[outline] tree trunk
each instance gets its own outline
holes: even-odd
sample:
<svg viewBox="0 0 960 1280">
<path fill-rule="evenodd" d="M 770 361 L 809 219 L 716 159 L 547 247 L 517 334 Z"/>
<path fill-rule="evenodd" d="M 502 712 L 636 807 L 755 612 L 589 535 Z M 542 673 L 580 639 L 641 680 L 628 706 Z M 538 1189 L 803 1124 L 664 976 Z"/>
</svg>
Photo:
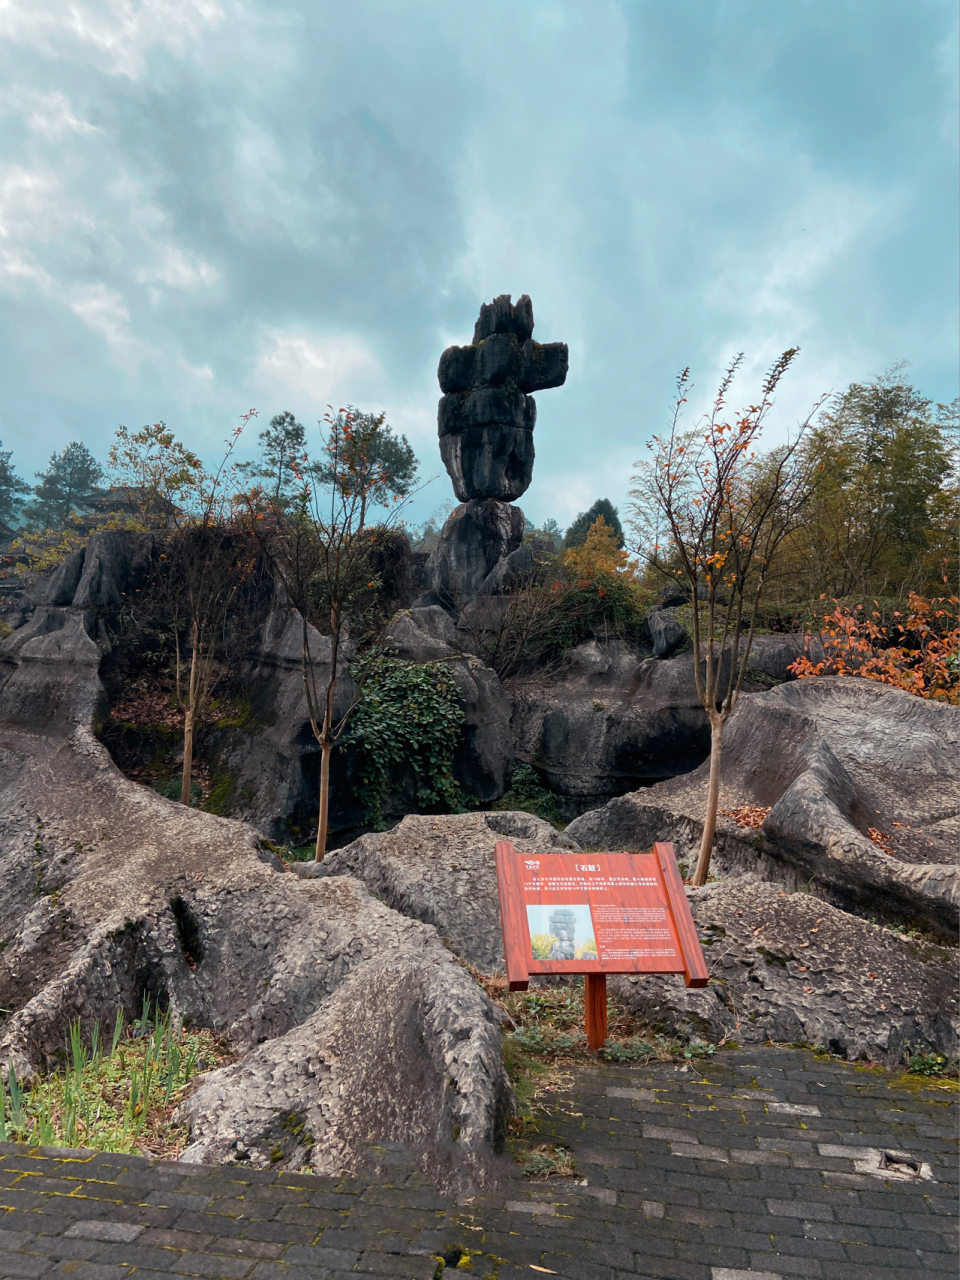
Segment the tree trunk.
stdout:
<svg viewBox="0 0 960 1280">
<path fill-rule="evenodd" d="M 319 798 L 318 826 L 315 856 L 315 861 L 323 861 L 325 854 L 328 826 L 330 760 L 333 744 L 325 739 L 321 743 L 320 797 Z"/>
<path fill-rule="evenodd" d="M 194 733 L 199 687 L 199 654 L 198 631 L 194 624 L 188 698 L 184 721 L 184 744 L 181 798 L 181 803 L 189 806 L 192 772 L 192 765 L 194 742 Z"/>
<path fill-rule="evenodd" d="M 703 831 L 696 871 L 692 881 L 694 885 L 701 886 L 706 882 L 709 870 L 716 823 L 719 794 L 722 735 L 724 722 L 722 717 L 711 717 L 711 743 L 710 768 L 706 809 Z"/>
<path fill-rule="evenodd" d="M 185 713 L 184 730 L 184 745 L 181 795 L 180 799 L 182 804 L 189 806 L 192 772 L 192 765 L 194 730 L 194 716 L 192 707 L 188 707 Z"/>
</svg>

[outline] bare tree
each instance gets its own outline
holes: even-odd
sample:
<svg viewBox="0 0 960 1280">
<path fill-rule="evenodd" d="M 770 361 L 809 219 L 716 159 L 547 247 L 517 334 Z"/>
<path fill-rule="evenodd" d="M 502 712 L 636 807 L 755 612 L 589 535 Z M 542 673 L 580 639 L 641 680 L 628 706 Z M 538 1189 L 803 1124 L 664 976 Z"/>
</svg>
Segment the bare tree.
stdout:
<svg viewBox="0 0 960 1280">
<path fill-rule="evenodd" d="M 321 461 L 312 462 L 305 448 L 296 468 L 301 483 L 293 498 L 282 505 L 271 501 L 261 488 L 247 495 L 254 529 L 302 621 L 302 674 L 311 730 L 320 747 L 321 757 L 316 860 L 323 861 L 328 836 L 331 754 L 360 698 L 360 688 L 356 685 L 347 707 L 337 714 L 336 700 L 345 665 L 345 649 L 351 633 L 372 620 L 379 581 L 372 559 L 383 529 L 399 512 L 399 508 L 381 525 L 369 528 L 364 522 L 367 509 L 383 482 L 382 472 L 365 454 L 365 423 L 356 424 L 350 408 L 335 414 L 330 410 L 321 424 Z M 329 674 L 320 679 L 309 639 L 314 629 L 329 638 L 331 648 Z"/>
<path fill-rule="evenodd" d="M 711 726 L 710 768 L 705 819 L 694 883 L 701 886 L 707 879 L 716 825 L 723 729 L 737 703 L 756 630 L 760 603 L 774 556 L 786 536 L 797 527 L 812 491 L 814 464 L 800 446 L 818 403 L 789 442 L 763 455 L 757 451 L 758 438 L 773 403 L 773 393 L 797 354 L 796 348 L 785 351 L 773 364 L 763 383 L 760 400 L 727 420 L 725 400 L 744 356 L 738 355 L 727 368 L 709 416 L 692 430 L 681 431 L 681 416 L 691 385 L 687 368 L 677 378 L 677 393 L 669 434 L 650 440 L 651 458 L 639 463 L 631 491 L 633 526 L 639 536 L 639 551 L 653 567 L 690 588 L 694 671 L 698 696 Z"/>
</svg>

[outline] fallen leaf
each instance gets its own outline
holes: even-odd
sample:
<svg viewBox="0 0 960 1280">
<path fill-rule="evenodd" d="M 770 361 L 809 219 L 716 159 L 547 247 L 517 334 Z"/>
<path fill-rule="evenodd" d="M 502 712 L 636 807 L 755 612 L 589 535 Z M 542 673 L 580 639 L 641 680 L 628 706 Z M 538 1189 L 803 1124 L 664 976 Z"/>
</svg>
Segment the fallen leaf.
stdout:
<svg viewBox="0 0 960 1280">
<path fill-rule="evenodd" d="M 871 973 L 869 974 L 868 975 L 868 980 L 873 980 L 877 978 L 877 974 L 875 973 Z"/>
<path fill-rule="evenodd" d="M 812 933 L 816 933 L 819 931 L 818 927 L 813 927 L 815 928 L 811 928 L 808 932 Z"/>
<path fill-rule="evenodd" d="M 200 882 L 202 879 L 202 873 L 196 873 L 194 877 L 195 882 Z"/>
<path fill-rule="evenodd" d="M 806 972 L 806 966 L 797 965 L 796 968 L 798 972 Z"/>
<path fill-rule="evenodd" d="M 756 936 L 766 927 L 763 925 L 753 930 L 753 935 Z"/>
<path fill-rule="evenodd" d="M 799 945 L 801 946 L 799 947 L 804 948 L 809 947 L 810 944 L 809 941 L 805 941 Z"/>
<path fill-rule="evenodd" d="M 745 804 L 731 809 L 723 809 L 719 811 L 722 815 L 732 817 L 739 826 L 752 829 L 759 829 L 770 811 L 769 807 L 764 807 Z"/>
<path fill-rule="evenodd" d="M 784 892 L 780 892 L 779 894 L 778 892 L 778 897 L 783 898 L 787 898 L 790 896 L 789 894 Z"/>
<path fill-rule="evenodd" d="M 804 986 L 803 990 L 806 993 L 812 993 L 814 989 L 812 986 Z"/>
<path fill-rule="evenodd" d="M 889 836 L 875 828 L 871 827 L 867 832 L 868 838 L 879 848 L 885 853 L 892 856 L 895 852 L 889 842 Z"/>
</svg>

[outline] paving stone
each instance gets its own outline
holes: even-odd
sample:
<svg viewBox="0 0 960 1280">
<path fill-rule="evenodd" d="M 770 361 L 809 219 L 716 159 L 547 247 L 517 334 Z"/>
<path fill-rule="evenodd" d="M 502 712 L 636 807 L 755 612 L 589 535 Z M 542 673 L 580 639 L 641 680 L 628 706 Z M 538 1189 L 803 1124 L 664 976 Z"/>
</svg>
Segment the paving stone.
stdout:
<svg viewBox="0 0 960 1280">
<path fill-rule="evenodd" d="M 130 1224 L 101 1220 L 79 1220 L 63 1233 L 67 1238 L 72 1237 L 112 1242 L 130 1243 L 142 1233 L 144 1228 Z"/>
<path fill-rule="evenodd" d="M 718 1055 L 707 1064 L 709 1077 L 661 1063 L 635 1069 L 602 1065 L 574 1070 L 571 1094 L 557 1096 L 538 1120 L 538 1140 L 566 1142 L 587 1184 L 527 1184 L 507 1161 L 505 1183 L 458 1207 L 440 1195 L 399 1144 L 379 1144 L 361 1177 L 335 1178 L 228 1167 L 185 1166 L 123 1155 L 29 1151 L 0 1143 L 0 1201 L 26 1197 L 0 1212 L 0 1277 L 67 1275 L 79 1280 L 113 1280 L 132 1271 L 136 1280 L 192 1275 L 229 1280 L 315 1280 L 433 1278 L 443 1249 L 453 1244 L 482 1250 L 470 1268 L 475 1275 L 530 1276 L 541 1266 L 567 1280 L 754 1280 L 770 1274 L 784 1280 L 896 1280 L 921 1274 L 956 1278 L 955 1136 L 945 1120 L 956 1116 L 956 1096 L 917 1099 L 879 1074 L 865 1081 L 844 1063 L 818 1063 L 805 1051 L 757 1049 Z M 909 1151 L 929 1164 L 936 1182 L 901 1182 L 856 1171 L 871 1150 Z"/>
</svg>

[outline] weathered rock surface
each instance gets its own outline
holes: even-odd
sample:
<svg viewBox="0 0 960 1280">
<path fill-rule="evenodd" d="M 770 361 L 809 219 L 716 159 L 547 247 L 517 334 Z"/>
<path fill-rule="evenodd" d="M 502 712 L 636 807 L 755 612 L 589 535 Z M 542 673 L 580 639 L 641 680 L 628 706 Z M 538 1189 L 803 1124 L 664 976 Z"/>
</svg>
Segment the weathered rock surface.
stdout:
<svg viewBox="0 0 960 1280">
<path fill-rule="evenodd" d="M 330 877 L 353 876 L 383 902 L 410 917 L 434 925 L 456 953 L 486 974 L 503 970 L 504 964 L 494 857 L 496 841 L 510 838 L 518 850 L 577 850 L 577 846 L 548 823 L 527 813 L 507 811 L 476 814 L 433 816 L 408 815 L 390 832 L 366 835 L 329 855 L 322 864 L 301 864 L 296 868 L 302 876 Z"/>
<path fill-rule="evenodd" d="M 670 656 L 685 643 L 688 638 L 686 628 L 677 617 L 674 609 L 664 609 L 651 612 L 647 619 L 647 626 L 655 658 L 662 659 Z"/>
<path fill-rule="evenodd" d="M 110 1022 L 119 1006 L 135 1017 L 143 992 L 150 992 L 177 1015 L 228 1034 L 244 1056 L 188 1103 L 197 1159 L 246 1158 L 249 1162 L 350 1169 L 363 1141 L 409 1141 L 452 1188 L 483 1179 L 503 1126 L 511 1094 L 500 1064 L 499 1028 L 488 1000 L 465 977 L 431 927 L 393 912 L 348 876 L 311 883 L 285 873 L 251 826 L 176 805 L 123 777 L 91 730 L 106 701 L 98 672 L 105 648 L 96 615 L 144 545 L 126 535 L 97 535 L 87 549 L 71 598 L 83 604 L 45 605 L 0 647 L 0 980 L 0 1004 L 9 1011 L 0 1035 L 0 1061 L 23 1078 L 61 1056 L 70 1020 Z M 399 1066 L 384 1051 L 385 1037 L 397 1035 Z M 62 577 L 56 592 L 70 593 Z"/>
<path fill-rule="evenodd" d="M 482 306 L 471 346 L 445 349 L 439 362 L 438 377 L 443 395 L 439 405 L 438 422 L 441 454 L 459 500 L 490 499 L 510 503 L 529 487 L 534 459 L 533 431 L 536 419 L 536 404 L 529 392 L 562 385 L 567 374 L 568 352 L 566 343 L 539 344 L 530 337 L 534 326 L 532 304 L 526 294 L 513 307 L 509 295 L 503 295 Z"/>
<path fill-rule="evenodd" d="M 243 685 L 249 711 L 240 725 L 211 734 L 209 748 L 224 813 L 253 824 L 273 841 L 298 843 L 315 825 L 319 798 L 319 746 L 311 730 L 302 670 L 302 620 L 300 614 L 279 598 L 265 623 L 256 655 L 243 672 Z M 353 796 L 353 760 L 350 751 L 338 750 L 331 756 L 331 791 L 330 830 L 336 832 L 362 825 L 366 810 Z M 324 690 L 330 675 L 331 641 L 310 628 L 309 642 L 317 688 Z M 356 690 L 347 669 L 354 652 L 349 643 L 342 652 L 335 698 L 335 715 L 344 714 Z"/>
<path fill-rule="evenodd" d="M 520 548 L 523 536 L 524 518 L 521 509 L 494 499 L 470 500 L 455 508 L 446 521 L 435 549 L 429 556 L 423 571 L 425 590 L 417 604 L 423 605 L 438 604 L 456 614 L 476 595 L 498 564 Z"/>
<path fill-rule="evenodd" d="M 531 299 L 524 294 L 514 306 L 507 294 L 482 307 L 471 346 L 446 348 L 441 357 L 437 374 L 443 394 L 438 407 L 438 430 L 441 455 L 460 503 L 444 525 L 438 545 L 428 558 L 424 571 L 425 591 L 419 604 L 437 604 L 458 613 L 479 593 L 500 593 L 533 567 L 532 553 L 520 554 L 524 523 L 521 511 L 509 505 L 530 486 L 535 455 L 533 436 L 537 407 L 530 392 L 562 385 L 567 373 L 568 351 L 565 343 L 540 344 L 532 340 L 533 316 Z"/>
<path fill-rule="evenodd" d="M 442 608 L 434 606 L 405 610 L 392 620 L 385 641 L 399 657 L 418 662 L 444 660 L 453 674 L 464 713 L 463 725 L 452 763 L 452 774 L 467 794 L 487 805 L 504 794 L 514 767 L 514 756 L 510 722 L 512 702 L 495 672 L 476 657 L 460 647 L 468 637 L 456 629 Z"/>
<path fill-rule="evenodd" d="M 688 893 L 712 980 L 706 988 L 685 990 L 682 978 L 618 977 L 609 981 L 617 998 L 655 1029 L 718 1043 L 725 1037 L 739 1043 L 813 1043 L 850 1058 L 864 1057 L 893 1066 L 899 1065 L 913 1048 L 932 1049 L 955 1059 L 958 1049 L 958 1006 L 955 976 L 956 954 L 949 949 L 903 937 L 844 912 L 809 894 L 791 892 L 748 875 L 729 878 Z"/>
<path fill-rule="evenodd" d="M 719 868 L 753 871 L 797 885 L 812 880 L 837 904 L 941 931 L 948 938 L 955 936 L 958 916 L 958 709 L 855 677 L 823 677 L 785 684 L 767 693 L 744 695 L 725 732 L 722 760 L 720 809 L 747 804 L 771 808 L 759 832 L 746 829 L 721 816 L 715 848 Z M 573 822 L 568 833 L 586 848 L 647 848 L 657 839 L 672 840 L 682 861 L 692 862 L 700 838 L 706 791 L 706 763 L 692 773 L 613 800 Z M 887 853 L 868 837 L 871 827 L 889 836 Z"/>
<path fill-rule="evenodd" d="M 512 726 L 517 756 L 536 765 L 570 818 L 629 790 L 693 771 L 709 753 L 709 723 L 697 697 L 692 658 L 689 653 L 661 660 L 620 640 L 591 640 L 572 650 L 561 670 L 506 682 L 514 704 Z M 801 637 L 758 637 L 751 660 L 758 671 L 776 681 L 789 678 L 786 668 L 802 650 Z M 763 689 L 765 685 L 747 678 L 745 689 Z M 603 842 L 590 838 L 591 846 Z"/>
</svg>

